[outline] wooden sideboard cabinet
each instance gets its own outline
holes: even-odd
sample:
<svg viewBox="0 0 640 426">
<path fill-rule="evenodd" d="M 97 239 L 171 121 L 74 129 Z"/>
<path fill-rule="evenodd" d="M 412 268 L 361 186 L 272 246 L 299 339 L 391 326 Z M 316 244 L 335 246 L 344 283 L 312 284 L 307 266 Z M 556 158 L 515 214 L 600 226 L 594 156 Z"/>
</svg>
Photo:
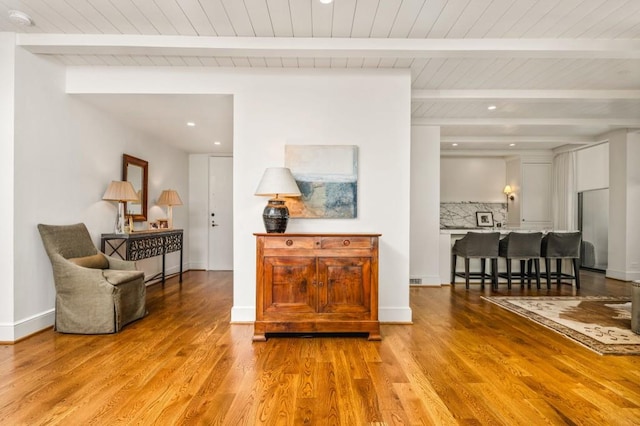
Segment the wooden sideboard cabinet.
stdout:
<svg viewBox="0 0 640 426">
<path fill-rule="evenodd" d="M 378 316 L 378 239 L 381 234 L 278 234 L 256 233 L 257 252 L 256 265 L 256 317 L 253 341 L 266 341 L 266 333 L 330 333 L 336 332 L 369 333 L 369 340 L 381 340 Z"/>
</svg>

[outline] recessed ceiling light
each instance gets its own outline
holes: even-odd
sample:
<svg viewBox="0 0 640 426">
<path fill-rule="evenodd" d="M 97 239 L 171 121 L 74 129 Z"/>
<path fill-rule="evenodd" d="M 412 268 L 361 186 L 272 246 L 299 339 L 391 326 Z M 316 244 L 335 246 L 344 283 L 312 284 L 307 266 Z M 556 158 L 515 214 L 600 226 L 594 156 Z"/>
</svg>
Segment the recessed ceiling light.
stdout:
<svg viewBox="0 0 640 426">
<path fill-rule="evenodd" d="M 214 141 L 214 145 L 221 145 L 221 142 L 219 141 Z"/>
<path fill-rule="evenodd" d="M 194 127 L 195 126 L 195 122 L 190 121 L 185 124 L 190 127 Z"/>
<path fill-rule="evenodd" d="M 453 145 L 454 147 L 459 145 L 456 143 L 452 143 L 452 147 Z"/>
<path fill-rule="evenodd" d="M 333 2 L 333 0 L 320 0 L 320 3 L 325 4 L 329 4 Z"/>
<path fill-rule="evenodd" d="M 489 107 L 488 105 L 488 110 L 495 110 L 497 107 L 494 105 L 490 105 Z"/>
<path fill-rule="evenodd" d="M 509 146 L 512 147 L 517 145 L 514 143 L 510 143 Z"/>
<path fill-rule="evenodd" d="M 10 21 L 16 24 L 24 26 L 33 26 L 33 21 L 31 17 L 25 13 L 17 10 L 8 10 L 8 14 Z"/>
</svg>

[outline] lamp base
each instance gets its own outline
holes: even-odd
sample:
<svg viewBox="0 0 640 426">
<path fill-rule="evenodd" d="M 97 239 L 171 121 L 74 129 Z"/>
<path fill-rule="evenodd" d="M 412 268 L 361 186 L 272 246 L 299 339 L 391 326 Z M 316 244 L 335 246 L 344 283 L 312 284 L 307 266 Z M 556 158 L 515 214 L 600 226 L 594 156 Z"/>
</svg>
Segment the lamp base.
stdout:
<svg viewBox="0 0 640 426">
<path fill-rule="evenodd" d="M 118 211 L 115 224 L 114 231 L 115 234 L 124 234 L 125 232 L 124 217 L 124 203 L 119 201 L 118 206 Z"/>
<path fill-rule="evenodd" d="M 267 233 L 284 233 L 287 227 L 289 215 L 289 212 L 283 200 L 275 199 L 270 199 L 263 212 L 263 220 L 265 227 Z"/>
</svg>

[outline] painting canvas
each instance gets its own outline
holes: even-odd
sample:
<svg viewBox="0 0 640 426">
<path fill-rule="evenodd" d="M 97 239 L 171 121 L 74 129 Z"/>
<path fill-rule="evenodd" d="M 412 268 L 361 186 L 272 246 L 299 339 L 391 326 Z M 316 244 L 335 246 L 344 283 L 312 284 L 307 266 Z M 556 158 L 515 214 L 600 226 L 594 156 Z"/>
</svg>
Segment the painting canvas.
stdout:
<svg viewBox="0 0 640 426">
<path fill-rule="evenodd" d="M 302 196 L 296 199 L 291 198 L 286 201 L 292 218 L 357 218 L 357 186 L 358 180 L 357 161 L 358 153 L 357 146 L 349 145 L 285 145 L 285 166 L 291 170 L 301 192 Z"/>
</svg>

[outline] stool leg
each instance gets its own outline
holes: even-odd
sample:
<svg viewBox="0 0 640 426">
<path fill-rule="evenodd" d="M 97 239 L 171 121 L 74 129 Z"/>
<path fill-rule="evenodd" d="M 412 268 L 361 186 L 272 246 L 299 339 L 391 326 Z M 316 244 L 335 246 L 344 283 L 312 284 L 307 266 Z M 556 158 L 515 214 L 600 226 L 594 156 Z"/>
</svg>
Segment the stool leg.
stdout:
<svg viewBox="0 0 640 426">
<path fill-rule="evenodd" d="M 492 282 L 492 286 L 497 292 L 498 288 L 498 259 L 496 258 L 492 258 L 491 261 Z"/>
<path fill-rule="evenodd" d="M 486 260 L 485 258 L 481 258 L 480 261 L 481 265 L 481 269 L 480 273 L 481 277 L 481 288 L 484 289 L 485 280 L 486 268 Z"/>
<path fill-rule="evenodd" d="M 452 254 L 451 263 L 451 285 L 454 285 L 455 283 L 456 266 L 457 256 L 456 254 Z"/>
<path fill-rule="evenodd" d="M 520 280 L 521 288 L 523 288 L 525 284 L 525 260 L 520 259 Z"/>
<path fill-rule="evenodd" d="M 512 282 L 511 269 L 512 271 L 511 264 L 511 259 L 509 258 L 506 259 L 507 275 L 507 279 L 508 289 L 511 289 L 512 287 Z"/>
<path fill-rule="evenodd" d="M 541 287 L 540 264 L 540 259 L 538 258 L 534 259 L 533 260 L 533 261 L 535 269 L 535 273 L 537 289 L 540 289 Z"/>
<path fill-rule="evenodd" d="M 529 289 L 531 287 L 532 277 L 532 265 L 533 261 L 532 259 L 528 259 L 527 262 L 527 281 Z"/>
<path fill-rule="evenodd" d="M 557 277 L 557 284 L 558 288 L 561 284 L 562 274 L 562 259 L 556 259 L 556 267 L 557 273 L 556 271 Z"/>
<path fill-rule="evenodd" d="M 465 257 L 465 283 L 466 289 L 469 289 L 469 281 L 470 259 L 467 257 Z"/>
<path fill-rule="evenodd" d="M 576 284 L 576 288 L 579 289 L 580 289 L 580 285 L 579 268 L 579 259 L 574 257 L 573 262 L 574 273 Z"/>
<path fill-rule="evenodd" d="M 551 265 L 551 262 L 549 258 L 545 258 L 545 269 L 546 273 L 547 289 L 550 289 L 551 285 L 551 273 L 550 269 Z"/>
</svg>

